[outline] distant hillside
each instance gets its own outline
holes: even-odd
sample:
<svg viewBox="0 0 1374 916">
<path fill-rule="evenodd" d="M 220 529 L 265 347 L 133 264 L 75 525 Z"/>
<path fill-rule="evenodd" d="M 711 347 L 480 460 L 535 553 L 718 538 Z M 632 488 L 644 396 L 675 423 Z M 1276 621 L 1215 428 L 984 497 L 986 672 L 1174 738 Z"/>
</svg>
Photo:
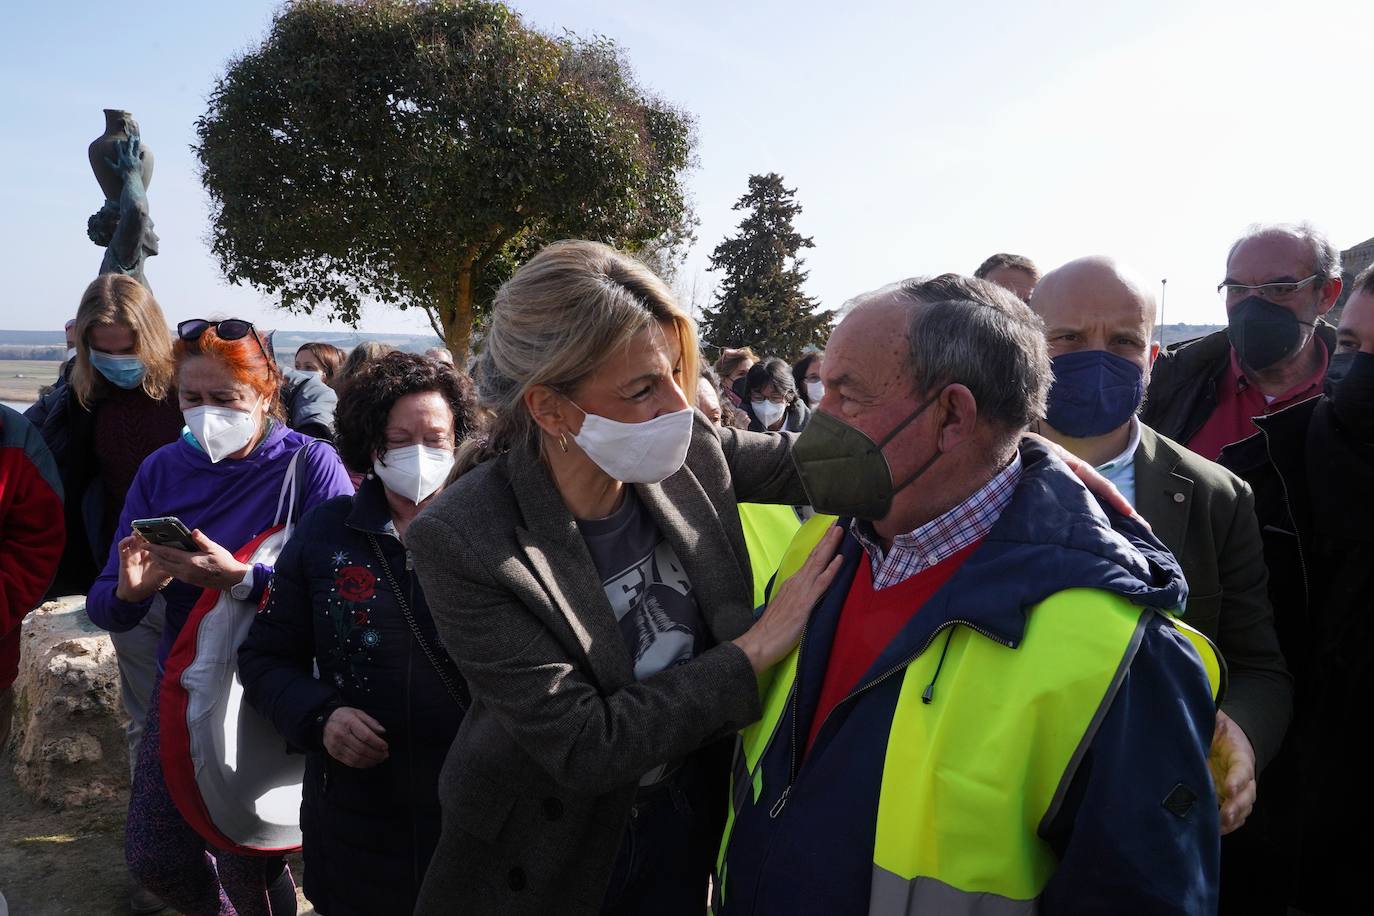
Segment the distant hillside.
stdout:
<svg viewBox="0 0 1374 916">
<path fill-rule="evenodd" d="M 364 331 L 350 332 L 333 332 L 277 330 L 273 338 L 273 348 L 281 355 L 293 354 L 303 344 L 309 342 L 323 342 L 332 344 L 347 351 L 363 341 L 376 341 L 388 344 L 401 350 L 418 353 L 441 343 L 433 334 L 417 335 L 391 334 L 370 334 Z"/>
<path fill-rule="evenodd" d="M 1203 336 L 1224 328 L 1225 325 L 1167 324 L 1159 327 L 1163 334 L 1163 341 L 1166 345 Z"/>
<path fill-rule="evenodd" d="M 328 342 L 347 351 L 364 340 L 374 340 L 389 344 L 405 351 L 420 352 L 439 343 L 433 335 L 370 334 L 363 331 L 347 332 L 278 330 L 273 339 L 273 347 L 282 358 L 291 357 L 302 344 L 313 341 Z M 64 358 L 65 337 L 63 331 L 32 331 L 0 329 L 0 359 L 19 360 L 60 360 Z"/>
<path fill-rule="evenodd" d="M 409 352 L 421 352 L 440 343 L 433 335 L 371 334 L 364 331 L 348 332 L 277 330 L 273 342 L 274 348 L 283 360 L 289 359 L 302 344 L 313 341 L 329 342 L 347 351 L 364 340 L 376 340 Z M 64 336 L 62 331 L 25 331 L 0 329 L 0 359 L 43 360 L 61 360 L 64 356 Z M 1162 326 L 1164 343 L 1168 344 L 1203 336 L 1220 329 L 1225 326 L 1175 323 Z"/>
</svg>

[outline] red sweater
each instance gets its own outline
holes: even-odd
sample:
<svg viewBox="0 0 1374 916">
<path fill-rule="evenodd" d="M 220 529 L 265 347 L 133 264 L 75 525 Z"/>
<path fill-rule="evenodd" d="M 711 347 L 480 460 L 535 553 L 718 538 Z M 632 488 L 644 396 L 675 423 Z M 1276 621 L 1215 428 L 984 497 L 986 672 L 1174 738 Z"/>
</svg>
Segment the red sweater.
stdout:
<svg viewBox="0 0 1374 916">
<path fill-rule="evenodd" d="M 954 574 L 980 543 L 980 539 L 935 565 L 925 569 L 903 581 L 878 591 L 873 590 L 871 565 L 865 558 L 860 561 L 840 616 L 830 653 L 818 705 L 810 727 L 806 748 L 809 752 L 826 717 L 859 684 L 860 680 L 889 644 L 920 609 Z"/>
<path fill-rule="evenodd" d="M 0 404 L 0 690 L 10 687 L 16 677 L 19 654 L 19 625 L 24 615 L 40 601 L 56 571 L 65 540 L 61 487 L 55 461 L 37 430 L 20 414 Z"/>
</svg>

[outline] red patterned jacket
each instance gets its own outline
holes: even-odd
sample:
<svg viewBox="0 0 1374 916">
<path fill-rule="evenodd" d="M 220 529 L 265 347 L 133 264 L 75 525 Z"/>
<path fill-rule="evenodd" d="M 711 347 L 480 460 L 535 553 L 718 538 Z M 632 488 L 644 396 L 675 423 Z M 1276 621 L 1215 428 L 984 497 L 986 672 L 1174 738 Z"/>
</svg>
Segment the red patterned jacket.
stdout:
<svg viewBox="0 0 1374 916">
<path fill-rule="evenodd" d="M 0 404 L 0 691 L 12 685 L 18 669 L 20 621 L 39 601 L 54 577 L 65 541 L 61 485 L 55 461 L 38 431 L 20 414 Z"/>
</svg>

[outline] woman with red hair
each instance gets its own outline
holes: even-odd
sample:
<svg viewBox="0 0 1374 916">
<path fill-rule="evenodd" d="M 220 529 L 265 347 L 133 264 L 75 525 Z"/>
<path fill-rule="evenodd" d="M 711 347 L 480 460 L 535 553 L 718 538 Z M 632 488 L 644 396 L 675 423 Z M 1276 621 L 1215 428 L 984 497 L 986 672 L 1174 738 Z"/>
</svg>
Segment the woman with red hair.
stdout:
<svg viewBox="0 0 1374 916">
<path fill-rule="evenodd" d="M 179 439 L 153 453 L 143 462 L 129 490 L 109 558 L 87 599 L 87 612 L 96 624 L 115 633 L 134 628 L 156 603 L 165 606 L 166 623 L 158 653 L 159 671 L 203 589 L 226 591 L 239 600 L 260 601 L 272 569 L 240 562 L 232 554 L 275 523 L 280 493 L 293 456 L 313 440 L 289 429 L 283 421 L 279 397 L 282 376 L 255 328 L 247 321 L 194 319 L 178 325 L 175 349 L 177 394 L 186 426 Z M 126 856 L 133 875 L 170 905 L 188 916 L 264 916 L 295 912 L 295 889 L 282 857 L 245 857 L 211 849 L 180 815 L 168 791 L 159 762 L 159 687 L 153 684 L 148 718 L 134 773 L 126 835 Z M 302 453 L 295 517 L 334 497 L 353 493 L 346 473 L 334 449 L 322 444 Z M 133 519 L 176 516 L 191 530 L 197 551 L 151 544 L 131 529 Z"/>
</svg>

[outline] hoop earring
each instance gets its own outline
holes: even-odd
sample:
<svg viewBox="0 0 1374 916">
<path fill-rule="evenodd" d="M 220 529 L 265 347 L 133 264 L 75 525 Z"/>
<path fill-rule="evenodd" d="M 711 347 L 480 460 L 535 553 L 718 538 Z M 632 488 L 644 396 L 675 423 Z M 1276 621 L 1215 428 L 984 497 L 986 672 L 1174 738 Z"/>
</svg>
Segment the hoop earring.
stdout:
<svg viewBox="0 0 1374 916">
<path fill-rule="evenodd" d="M 560 433 L 558 440 L 561 449 L 564 453 L 568 453 L 568 447 L 565 434 Z"/>
</svg>

